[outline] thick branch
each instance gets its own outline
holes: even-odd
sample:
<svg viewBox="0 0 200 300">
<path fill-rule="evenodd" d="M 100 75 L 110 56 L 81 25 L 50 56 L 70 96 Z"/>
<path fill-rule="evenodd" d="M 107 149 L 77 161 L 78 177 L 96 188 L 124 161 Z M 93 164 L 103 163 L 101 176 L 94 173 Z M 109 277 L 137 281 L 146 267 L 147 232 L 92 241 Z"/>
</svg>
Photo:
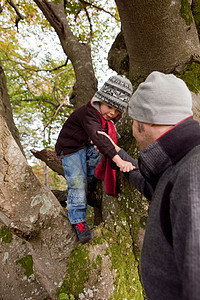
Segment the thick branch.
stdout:
<svg viewBox="0 0 200 300">
<path fill-rule="evenodd" d="M 37 151 L 33 149 L 31 151 L 34 156 L 39 159 L 46 163 L 46 165 L 54 171 L 58 173 L 58 174 L 63 176 L 64 178 L 64 172 L 62 167 L 61 160 L 58 158 L 57 157 L 54 151 L 50 149 L 44 149 L 40 151 Z"/>
</svg>

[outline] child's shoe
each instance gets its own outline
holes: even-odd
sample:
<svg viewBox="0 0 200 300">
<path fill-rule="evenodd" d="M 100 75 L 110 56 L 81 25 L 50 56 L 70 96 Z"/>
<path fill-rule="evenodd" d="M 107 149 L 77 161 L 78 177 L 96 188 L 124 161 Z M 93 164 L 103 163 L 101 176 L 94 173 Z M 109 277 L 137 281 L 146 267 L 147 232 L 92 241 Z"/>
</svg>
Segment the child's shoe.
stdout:
<svg viewBox="0 0 200 300">
<path fill-rule="evenodd" d="M 84 244 L 91 240 L 94 236 L 94 232 L 90 229 L 86 222 L 79 222 L 81 223 L 73 224 L 73 228 L 74 227 L 78 238 L 82 244 Z"/>
</svg>

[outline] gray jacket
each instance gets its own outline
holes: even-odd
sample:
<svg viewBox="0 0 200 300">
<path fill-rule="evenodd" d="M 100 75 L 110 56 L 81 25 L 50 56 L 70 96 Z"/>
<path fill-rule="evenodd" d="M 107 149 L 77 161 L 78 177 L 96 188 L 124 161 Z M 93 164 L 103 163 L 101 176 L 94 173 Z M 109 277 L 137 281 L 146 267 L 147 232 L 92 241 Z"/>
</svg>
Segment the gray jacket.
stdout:
<svg viewBox="0 0 200 300">
<path fill-rule="evenodd" d="M 147 298 L 153 300 L 180 300 L 178 299 L 196 300 L 200 300 L 200 128 L 199 123 L 192 118 L 188 118 L 176 126 L 152 144 L 140 152 L 138 163 L 134 160 L 123 150 L 118 153 L 122 158 L 130 161 L 138 167 L 137 169 L 132 171 L 128 174 L 128 178 L 131 184 L 137 188 L 150 202 L 145 235 L 141 257 L 141 261 L 142 279 Z"/>
</svg>

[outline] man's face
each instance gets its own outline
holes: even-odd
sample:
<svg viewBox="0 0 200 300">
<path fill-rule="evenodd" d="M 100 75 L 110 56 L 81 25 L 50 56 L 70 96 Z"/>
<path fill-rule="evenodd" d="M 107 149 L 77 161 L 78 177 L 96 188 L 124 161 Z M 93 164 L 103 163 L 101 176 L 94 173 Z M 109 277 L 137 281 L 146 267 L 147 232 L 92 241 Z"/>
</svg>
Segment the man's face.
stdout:
<svg viewBox="0 0 200 300">
<path fill-rule="evenodd" d="M 152 128 L 150 124 L 144 123 L 139 122 L 133 119 L 132 120 L 132 133 L 135 138 L 138 145 L 140 149 L 141 150 L 145 148 L 150 145 L 153 141 L 151 129 Z"/>
</svg>

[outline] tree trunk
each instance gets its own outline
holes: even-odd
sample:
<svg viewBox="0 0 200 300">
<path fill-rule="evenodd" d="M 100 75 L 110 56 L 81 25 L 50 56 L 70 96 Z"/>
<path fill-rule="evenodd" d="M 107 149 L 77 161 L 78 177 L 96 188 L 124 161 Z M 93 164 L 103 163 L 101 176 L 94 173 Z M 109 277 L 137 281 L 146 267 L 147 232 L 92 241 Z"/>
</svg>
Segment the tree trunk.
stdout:
<svg viewBox="0 0 200 300">
<path fill-rule="evenodd" d="M 31 168 L 27 164 L 26 160 L 18 146 L 10 133 L 3 116 L 0 116 L 0 138 L 1 142 L 0 151 L 0 163 L 1 167 L 0 176 L 0 219 L 7 227 L 10 231 L 25 240 L 28 248 L 32 256 L 34 265 L 34 273 L 39 281 L 51 297 L 54 299 L 56 290 L 60 282 L 62 282 L 66 273 L 66 267 L 69 257 L 71 251 L 74 247 L 77 240 L 75 234 L 72 230 L 62 208 L 53 194 L 43 185 L 38 181 Z"/>
<path fill-rule="evenodd" d="M 151 71 L 155 70 L 167 73 L 172 72 L 177 68 L 181 68 L 193 59 L 200 60 L 200 49 L 197 31 L 193 18 L 191 8 L 188 1 L 177 1 L 153 0 L 149 1 L 141 0 L 116 0 L 122 25 L 122 29 L 129 57 L 129 68 L 130 72 L 129 76 L 132 81 L 141 77 L 146 77 Z"/>
<path fill-rule="evenodd" d="M 24 153 L 20 142 L 19 133 L 15 125 L 13 118 L 12 109 L 9 98 L 7 90 L 6 81 L 5 75 L 2 67 L 1 60 L 0 62 L 0 115 L 3 115 L 10 131 L 17 143 L 23 153 Z"/>
</svg>

